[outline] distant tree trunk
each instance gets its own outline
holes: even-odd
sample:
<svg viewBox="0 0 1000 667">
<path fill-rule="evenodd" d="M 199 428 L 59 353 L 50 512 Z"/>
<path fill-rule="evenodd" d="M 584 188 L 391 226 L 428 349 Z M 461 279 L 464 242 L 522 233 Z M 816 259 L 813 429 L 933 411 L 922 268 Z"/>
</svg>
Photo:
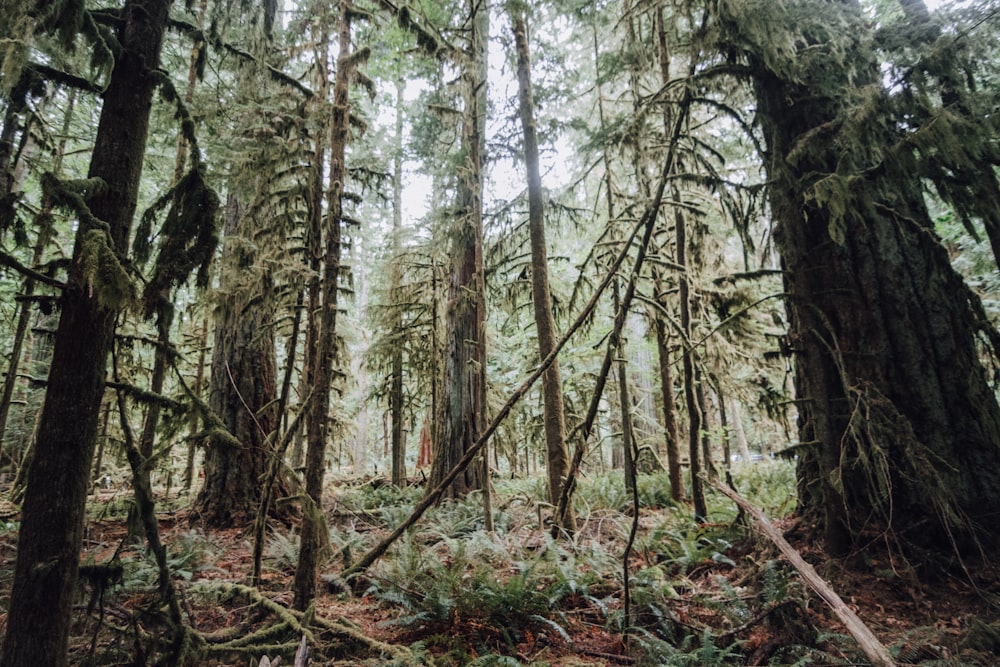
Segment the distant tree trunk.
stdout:
<svg viewBox="0 0 1000 667">
<path fill-rule="evenodd" d="M 546 358 L 555 346 L 556 336 L 547 268 L 548 260 L 545 231 L 543 192 L 539 162 L 537 132 L 530 69 L 530 54 L 523 9 L 518 3 L 512 3 L 509 8 L 513 26 L 517 57 L 517 75 L 519 88 L 520 117 L 523 130 L 529 206 L 529 228 L 531 248 L 531 274 L 534 314 L 540 359 Z M 542 376 L 543 418 L 546 443 L 549 501 L 553 506 L 557 505 L 569 464 L 569 457 L 566 443 L 564 405 L 558 360 L 555 360 Z M 572 534 L 576 529 L 575 512 L 567 511 L 563 527 Z"/>
<path fill-rule="evenodd" d="M 15 137 L 22 128 L 21 113 L 24 109 L 24 103 L 27 92 L 20 81 L 10 96 L 4 96 L 6 102 L 4 112 L 3 123 L 0 129 L 0 241 L 2 241 L 7 230 L 15 220 L 14 170 L 13 158 Z M 26 75 L 21 77 L 24 83 L 28 80 Z"/>
<path fill-rule="evenodd" d="M 450 241 L 452 264 L 446 320 L 446 347 L 443 416 L 428 487 L 434 489 L 478 438 L 485 426 L 486 397 L 485 354 L 485 306 L 482 228 L 482 169 L 486 107 L 485 103 L 486 81 L 481 71 L 484 67 L 488 25 L 487 3 L 470 0 L 470 63 L 464 70 L 465 110 L 462 131 L 463 164 L 460 171 L 458 190 Z M 444 495 L 448 498 L 461 498 L 474 490 L 483 489 L 485 482 L 485 463 L 470 466 L 456 478 Z"/>
<path fill-rule="evenodd" d="M 820 519 L 830 552 L 844 555 L 868 539 L 868 531 L 890 531 L 900 543 L 945 553 L 979 538 L 994 539 L 995 518 L 1000 511 L 1000 409 L 977 352 L 975 333 L 985 327 L 979 302 L 950 264 L 924 204 L 918 174 L 887 161 L 848 180 L 840 176 L 854 164 L 850 148 L 860 145 L 866 161 L 878 142 L 893 145 L 898 138 L 887 133 L 896 119 L 877 115 L 860 128 L 842 121 L 855 110 L 847 91 L 881 84 L 881 70 L 868 45 L 867 21 L 857 3 L 824 3 L 824 33 L 806 31 L 811 58 L 823 57 L 823 76 L 791 77 L 781 64 L 759 56 L 765 50 L 743 32 L 741 22 L 722 14 L 725 28 L 742 47 L 754 81 L 758 119 L 767 143 L 767 173 L 776 247 L 782 255 L 799 412 L 800 459 L 798 468 L 801 510 Z M 816 196 L 819 179 L 837 190 L 835 207 Z M 837 46 L 828 45 L 827 21 L 838 21 Z M 775 29 L 804 31 L 798 22 Z"/>
<path fill-rule="evenodd" d="M 727 401 L 721 390 L 717 390 L 715 394 L 715 401 L 717 404 L 719 419 L 720 431 L 720 436 L 723 453 L 723 469 L 729 470 L 731 466 L 731 460 L 732 454 L 731 450 L 732 436 L 732 432 L 730 428 L 727 407 Z M 718 385 L 717 379 L 714 384 Z"/>
<path fill-rule="evenodd" d="M 418 454 L 416 466 L 419 470 L 431 464 L 431 456 L 433 437 L 432 438 L 433 426 L 433 407 L 428 409 L 428 413 L 424 420 L 421 430 Z"/>
<path fill-rule="evenodd" d="M 0 464 L 3 460 L 3 452 L 11 405 L 17 381 L 23 347 L 28 331 L 32 310 L 30 301 L 26 299 L 17 303 L 17 317 L 8 366 L 0 398 Z M 43 194 L 40 210 L 34 221 L 38 231 L 32 254 L 31 267 L 37 266 L 41 260 L 52 235 L 52 213 L 54 205 L 51 195 Z M 58 177 L 61 173 L 63 160 L 69 129 L 75 109 L 76 91 L 72 89 L 68 92 L 68 98 L 63 123 L 61 137 L 57 145 L 51 172 Z M 21 294 L 29 298 L 34 294 L 36 282 L 33 278 L 26 278 Z M 0 154 L 4 140 L 0 138 Z M 0 165 L 6 164 L 0 160 Z"/>
<path fill-rule="evenodd" d="M 682 365 L 683 371 L 685 404 L 688 416 L 688 444 L 691 493 L 695 516 L 700 520 L 707 518 L 707 509 L 703 483 L 701 477 L 702 461 L 699 449 L 701 432 L 703 427 L 702 414 L 697 395 L 697 382 L 694 357 L 696 352 L 691 343 L 692 336 L 690 285 L 687 269 L 687 240 L 685 215 L 679 205 L 673 209 L 676 232 L 676 258 L 679 269 L 679 293 L 680 325 L 683 338 Z M 673 192 L 675 201 L 679 201 L 680 194 L 675 186 Z"/>
<path fill-rule="evenodd" d="M 673 383 L 666 325 L 663 316 L 657 315 L 653 317 L 656 337 L 661 395 L 663 402 L 663 413 L 664 435 L 668 475 L 671 487 L 671 498 L 679 502 L 684 501 L 685 489 L 682 475 L 679 431 L 674 403 Z M 662 286 L 657 286 L 658 295 L 662 290 Z M 658 301 L 663 305 L 663 300 L 658 296 Z"/>
<path fill-rule="evenodd" d="M 196 398 L 201 398 L 203 388 L 206 359 L 208 334 L 208 319 L 204 318 L 202 322 L 201 331 L 198 338 L 198 358 L 192 392 Z M 190 490 L 194 477 L 196 446 L 195 436 L 198 431 L 198 416 L 196 412 L 192 411 L 189 424 L 190 437 L 183 480 L 183 487 L 185 491 Z"/>
<path fill-rule="evenodd" d="M 105 244 L 114 252 L 125 257 L 135 211 L 149 125 L 149 118 L 162 38 L 167 19 L 169 0 L 128 0 L 123 11 L 119 39 L 122 46 L 106 90 L 89 171 L 90 177 L 103 179 L 108 188 L 89 199 L 91 214 L 108 225 L 108 234 L 81 221 L 77 233 L 70 275 L 61 299 L 62 308 L 51 369 L 23 504 L 14 579 L 7 620 L 7 631 L 0 667 L 39 665 L 61 667 L 67 664 L 68 637 L 79 559 L 86 497 L 104 387 L 108 354 L 113 341 L 117 305 L 101 302 L 101 291 L 89 289 L 80 262 L 84 245 Z"/>
<path fill-rule="evenodd" d="M 742 413 L 742 407 L 739 401 L 734 398 L 730 398 L 730 407 L 729 412 L 731 416 L 732 428 L 735 442 L 738 453 L 743 461 L 750 461 L 750 456 L 748 442 L 743 424 Z"/>
<path fill-rule="evenodd" d="M 195 502 L 195 511 L 208 526 L 229 527 L 252 521 L 260 500 L 260 480 L 266 469 L 273 446 L 269 438 L 278 426 L 278 415 L 274 405 L 277 388 L 277 374 L 271 312 L 261 301 L 260 290 L 267 290 L 268 286 L 233 284 L 226 281 L 239 282 L 254 261 L 253 253 L 237 238 L 254 225 L 253 217 L 234 195 L 230 195 L 225 212 L 225 238 L 222 262 L 225 299 L 216 310 L 215 319 L 216 327 L 211 366 L 209 405 L 237 441 L 236 445 L 224 438 L 210 438 L 205 447 L 204 483 Z"/>
<path fill-rule="evenodd" d="M 197 437 L 199 430 L 199 416 L 197 411 L 191 411 L 188 417 L 188 443 L 186 456 L 185 469 L 183 476 L 183 490 L 190 491 L 195 474 L 195 461 L 197 450 Z M 197 339 L 197 358 L 195 370 L 195 375 L 191 390 L 194 397 L 201 399 L 204 380 L 204 369 L 206 364 L 208 332 L 208 319 L 204 318 Z"/>
<path fill-rule="evenodd" d="M 341 269 L 341 228 L 343 213 L 343 194 L 346 175 L 345 156 L 349 130 L 350 109 L 349 87 L 355 66 L 351 61 L 351 21 L 353 6 L 349 0 L 342 0 L 339 7 L 339 51 L 333 89 L 333 104 L 330 126 L 329 190 L 327 200 L 327 225 L 322 264 L 322 278 L 319 323 L 311 372 L 312 389 L 315 394 L 307 421 L 307 441 L 305 487 L 309 505 L 303 513 L 299 558 L 294 580 L 294 608 L 304 611 L 314 599 L 319 553 L 329 545 L 321 544 L 320 536 L 325 535 L 322 497 L 333 373 L 335 369 L 339 276 Z"/>
<path fill-rule="evenodd" d="M 173 304 L 166 304 L 157 316 L 157 344 L 154 351 L 154 364 L 150 382 L 150 393 L 157 395 L 162 395 L 168 363 L 168 349 L 170 345 L 170 337 L 169 332 L 173 317 Z M 145 458 L 152 456 L 159 419 L 160 404 L 157 400 L 148 404 L 146 416 L 138 445 L 140 454 Z"/>
<path fill-rule="evenodd" d="M 616 359 L 615 365 L 617 374 L 619 407 L 621 418 L 621 446 L 613 449 L 613 468 L 624 470 L 627 491 L 632 492 L 635 480 L 634 459 L 631 454 L 634 450 L 634 432 L 632 423 L 630 390 L 625 355 L 625 342 L 623 337 L 614 352 Z M 621 300 L 617 281 L 614 286 L 614 308 L 617 313 L 621 308 Z"/>
<path fill-rule="evenodd" d="M 718 473 L 714 464 L 712 453 L 711 437 L 716 425 L 714 412 L 711 408 L 710 402 L 706 388 L 706 379 L 701 369 L 696 366 L 694 382 L 698 407 L 701 417 L 700 439 L 702 447 L 702 469 L 706 471 L 709 478 L 713 479 L 717 477 Z"/>
<path fill-rule="evenodd" d="M 394 295 L 402 283 L 398 264 L 402 247 L 403 136 L 404 122 L 403 97 L 405 82 L 401 75 L 396 81 L 396 107 L 393 166 L 393 217 L 392 238 L 393 258 L 390 279 L 390 293 Z M 391 456 L 391 482 L 398 487 L 402 487 L 406 481 L 406 443 L 403 431 L 403 353 L 401 345 L 395 344 L 392 354 L 390 376 Z M 400 311 L 394 326 L 397 331 L 402 330 L 402 312 Z"/>
</svg>

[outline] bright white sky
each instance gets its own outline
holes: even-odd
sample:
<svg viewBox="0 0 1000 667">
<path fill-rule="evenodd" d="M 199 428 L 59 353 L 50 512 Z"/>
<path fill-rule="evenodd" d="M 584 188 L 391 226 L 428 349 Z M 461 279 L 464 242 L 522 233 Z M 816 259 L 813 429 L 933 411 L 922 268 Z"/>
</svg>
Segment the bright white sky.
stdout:
<svg viewBox="0 0 1000 667">
<path fill-rule="evenodd" d="M 410 228 L 429 212 L 432 195 L 432 184 L 430 178 L 413 170 L 417 165 L 404 165 L 403 223 Z M 525 177 L 523 165 L 506 160 L 493 164 L 486 187 L 486 202 L 495 199 L 508 200 L 516 196 L 524 187 Z M 551 147 L 541 146 L 543 182 L 546 188 L 555 189 L 565 185 L 570 175 L 559 163 L 558 155 L 567 155 L 571 148 L 560 139 L 552 152 Z M 491 94 L 517 96 L 517 87 L 508 68 L 503 67 L 506 58 L 495 39 L 491 44 L 490 63 L 490 78 Z M 427 85 L 425 81 L 409 81 L 404 94 L 404 100 L 409 103 L 414 102 Z M 934 10 L 944 5 L 966 5 L 972 0 L 924 0 L 929 9 Z M 395 111 L 390 108 L 383 108 L 381 121 L 390 126 L 394 123 Z"/>
</svg>

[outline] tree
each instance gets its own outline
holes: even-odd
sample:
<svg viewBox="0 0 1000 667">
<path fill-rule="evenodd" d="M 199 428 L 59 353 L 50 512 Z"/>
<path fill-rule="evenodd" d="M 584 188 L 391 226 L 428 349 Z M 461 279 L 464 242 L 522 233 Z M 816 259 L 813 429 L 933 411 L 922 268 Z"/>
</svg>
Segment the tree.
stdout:
<svg viewBox="0 0 1000 667">
<path fill-rule="evenodd" d="M 524 9 L 520 3 L 512 2 L 508 9 L 511 18 L 516 50 L 520 116 L 522 126 L 528 191 L 532 297 L 540 360 L 546 358 L 555 346 L 556 337 L 548 275 L 548 266 L 542 181 L 539 164 L 538 143 L 531 78 L 531 63 Z M 543 415 L 546 449 L 549 501 L 554 507 L 557 503 L 568 469 L 568 457 L 562 387 L 558 363 L 554 361 L 542 377 Z M 566 531 L 575 532 L 575 513 L 569 510 L 563 520 Z"/>
<path fill-rule="evenodd" d="M 486 87 L 486 54 L 488 38 L 488 7 L 486 3 L 474 1 L 469 4 L 467 62 L 463 64 L 462 84 L 465 107 L 462 116 L 461 147 L 463 162 L 460 166 L 450 236 L 452 263 L 446 317 L 446 346 L 443 415 L 430 478 L 430 487 L 436 486 L 477 440 L 485 427 L 486 407 L 486 378 L 485 295 L 483 253 L 483 155 L 485 145 Z M 485 466 L 473 466 L 457 478 L 447 492 L 447 497 L 463 497 L 470 491 L 483 488 Z"/>
<path fill-rule="evenodd" d="M 277 371 L 270 309 L 262 306 L 264 285 L 253 279 L 251 285 L 246 282 L 255 261 L 255 254 L 239 238 L 253 223 L 253 217 L 232 193 L 224 210 L 223 286 L 230 290 L 215 310 L 215 335 L 210 369 L 209 406 L 223 428 L 207 429 L 204 469 L 205 479 L 194 504 L 198 516 L 210 526 L 227 527 L 251 521 L 259 503 L 261 480 L 266 470 L 274 432 L 279 424 L 274 402 L 277 391 Z"/>
<path fill-rule="evenodd" d="M 214 341 L 209 382 L 209 406 L 213 413 L 205 431 L 204 480 L 193 509 L 208 526 L 226 527 L 251 521 L 259 507 L 262 494 L 261 482 L 268 467 L 280 421 L 277 402 L 278 382 L 275 342 L 275 324 L 281 299 L 274 268 L 284 257 L 285 240 L 301 206 L 300 192 L 287 184 L 298 175 L 286 165 L 302 156 L 282 153 L 287 143 L 277 142 L 263 150 L 250 130 L 262 122 L 270 135 L 295 137 L 292 151 L 306 151 L 297 96 L 287 96 L 288 89 L 274 85 L 264 60 L 271 55 L 272 34 L 250 34 L 254 57 L 242 62 L 237 77 L 237 105 L 242 127 L 232 128 L 239 151 L 229 175 L 229 189 L 224 214 L 224 243 L 216 301 Z M 266 2 L 250 23 L 254 26 L 271 26 L 276 6 Z"/>
<path fill-rule="evenodd" d="M 802 512 L 819 520 L 831 553 L 847 554 L 881 531 L 906 550 L 915 547 L 942 553 L 996 536 L 990 527 L 1000 507 L 1000 407 L 988 383 L 976 341 L 977 333 L 991 338 L 996 352 L 997 336 L 985 320 L 979 301 L 955 271 L 935 234 L 919 182 L 920 150 L 931 141 L 950 151 L 984 137 L 964 137 L 950 131 L 947 108 L 939 107 L 932 118 L 907 116 L 904 102 L 916 84 L 905 77 L 894 80 L 895 91 L 884 83 L 879 55 L 871 48 L 873 32 L 857 2 L 729 2 L 709 5 L 719 36 L 719 50 L 740 66 L 756 97 L 757 116 L 766 144 L 765 162 L 776 245 L 782 257 L 799 414 L 799 491 Z M 989 187 L 994 175 L 982 174 L 982 187 Z"/>
<path fill-rule="evenodd" d="M 307 418 L 307 442 L 305 482 L 306 504 L 301 531 L 300 552 L 294 582 L 294 607 L 303 610 L 309 606 L 315 594 L 316 572 L 319 556 L 327 547 L 322 501 L 326 446 L 329 435 L 331 390 L 337 361 L 337 325 L 338 295 L 341 267 L 342 224 L 345 218 L 346 151 L 349 137 L 351 111 L 350 90 L 351 81 L 358 77 L 357 64 L 368 55 L 369 49 L 352 51 L 352 21 L 365 14 L 358 13 L 349 0 L 340 0 L 337 16 L 339 50 L 333 87 L 333 104 L 329 122 L 329 162 L 326 227 L 314 241 L 322 250 L 320 268 L 322 277 L 316 293 L 319 309 L 313 352 L 309 359 L 311 384 L 315 393 Z"/>
<path fill-rule="evenodd" d="M 149 114 L 158 77 L 156 71 L 170 0 L 129 0 L 125 5 L 117 38 L 120 47 L 105 94 L 87 181 L 82 191 L 50 180 L 47 187 L 59 193 L 58 203 L 71 207 L 80 218 L 74 245 L 72 269 L 60 303 L 62 307 L 48 385 L 25 495 L 5 643 L 0 665 L 11 667 L 22 665 L 65 665 L 72 605 L 75 591 L 90 466 L 95 448 L 100 404 L 103 396 L 108 355 L 114 337 L 115 321 L 132 287 L 118 259 L 125 256 L 135 210 L 149 126 Z"/>
</svg>

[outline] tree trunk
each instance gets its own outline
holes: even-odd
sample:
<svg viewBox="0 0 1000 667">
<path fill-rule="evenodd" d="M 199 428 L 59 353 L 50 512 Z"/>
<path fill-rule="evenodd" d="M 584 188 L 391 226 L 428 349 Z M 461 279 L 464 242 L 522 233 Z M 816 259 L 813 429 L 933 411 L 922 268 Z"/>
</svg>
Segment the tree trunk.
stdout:
<svg viewBox="0 0 1000 667">
<path fill-rule="evenodd" d="M 92 215 L 108 224 L 108 235 L 83 222 L 78 227 L 69 282 L 62 296 L 62 308 L 49 380 L 24 499 L 16 565 L 1 666 L 48 665 L 59 667 L 66 665 L 71 611 L 79 562 L 88 479 L 94 451 L 108 355 L 113 340 L 116 306 L 100 301 L 100 290 L 89 289 L 80 262 L 84 244 L 105 243 L 115 252 L 125 257 L 135 211 L 149 125 L 149 116 L 156 79 L 151 73 L 157 66 L 170 0 L 131 0 L 125 5 L 119 39 L 122 47 L 105 93 L 89 175 L 103 180 L 108 188 L 89 200 Z"/>
<path fill-rule="evenodd" d="M 750 454 L 742 417 L 742 407 L 739 401 L 734 398 L 730 398 L 729 403 L 730 407 L 729 412 L 731 418 L 733 435 L 737 450 L 742 461 L 746 462 L 750 460 Z"/>
<path fill-rule="evenodd" d="M 9 363 L 0 399 L 0 464 L 3 460 L 3 451 L 9 416 L 9 412 L 17 380 L 23 346 L 26 338 L 32 310 L 28 299 L 18 302 L 18 312 Z M 38 233 L 33 251 L 30 267 L 34 268 L 39 264 L 52 235 L 51 216 L 54 206 L 51 195 L 43 194 L 40 211 L 34 220 Z M 56 150 L 51 172 L 58 177 L 61 173 L 64 154 L 70 126 L 74 113 L 76 98 L 76 91 L 71 89 L 68 93 L 67 104 L 60 137 Z M 34 294 L 35 280 L 27 278 L 21 293 L 29 298 Z M 0 168 L 5 168 L 8 160 L 3 157 L 4 139 L 0 138 Z M 4 133 L 8 129 L 5 120 Z M 4 196 L 2 192 L 6 185 L 0 191 L 0 197 Z M 0 220 L 0 230 L 4 226 Z"/>
<path fill-rule="evenodd" d="M 870 531 L 889 531 L 900 543 L 945 552 L 989 535 L 1000 506 L 1000 410 L 979 358 L 974 334 L 983 326 L 979 302 L 952 268 L 946 252 L 935 236 L 916 174 L 887 160 L 856 178 L 843 176 L 845 168 L 874 145 L 892 145 L 898 138 L 879 128 L 893 127 L 894 119 L 882 116 L 859 129 L 842 122 L 853 106 L 845 91 L 881 84 L 877 59 L 865 46 L 868 35 L 861 11 L 855 3 L 826 3 L 825 10 L 846 29 L 838 36 L 837 55 L 823 56 L 823 77 L 792 77 L 748 48 L 747 59 L 754 77 L 758 118 L 768 146 L 766 163 L 776 245 L 782 256 L 790 327 L 789 339 L 795 358 L 801 449 L 799 468 L 800 507 L 821 520 L 830 552 L 844 555 L 865 541 Z M 815 37 L 809 47 L 820 54 L 829 44 Z M 726 24 L 741 39 L 738 21 Z"/>
<path fill-rule="evenodd" d="M 434 488 L 459 461 L 467 450 L 477 441 L 485 426 L 486 395 L 485 358 L 485 306 L 482 228 L 482 161 L 486 108 L 485 52 L 488 34 L 488 11 L 485 2 L 472 2 L 470 16 L 470 62 L 463 74 L 466 106 L 462 130 L 462 147 L 464 154 L 451 233 L 452 267 L 446 318 L 445 394 L 440 436 L 432 465 L 429 487 Z M 471 466 L 455 479 L 444 495 L 449 498 L 460 498 L 485 486 L 484 464 Z"/>
<path fill-rule="evenodd" d="M 204 318 L 202 322 L 201 331 L 198 337 L 198 358 L 192 392 L 195 397 L 200 399 L 202 393 L 206 360 L 208 333 L 208 319 Z M 189 428 L 190 432 L 183 483 L 184 491 L 190 490 L 193 482 L 196 452 L 196 443 L 195 436 L 198 431 L 198 416 L 195 410 L 190 414 Z"/>
<path fill-rule="evenodd" d="M 679 431 L 674 403 L 673 383 L 666 325 L 663 317 L 658 314 L 653 317 L 657 347 L 661 395 L 663 402 L 663 413 L 664 435 L 668 475 L 671 487 L 671 498 L 679 503 L 685 499 L 685 489 L 682 475 Z M 662 287 L 657 279 L 657 294 L 662 294 Z M 658 296 L 657 300 L 662 306 L 664 300 Z"/>
<path fill-rule="evenodd" d="M 524 139 L 524 148 L 528 190 L 532 293 L 540 360 L 546 358 L 554 347 L 556 339 L 547 268 L 548 261 L 545 231 L 543 192 L 539 163 L 537 131 L 534 115 L 534 103 L 530 71 L 530 55 L 523 9 L 514 2 L 509 9 L 511 16 L 516 47 L 520 113 Z M 569 459 L 566 443 L 564 405 L 559 367 L 557 359 L 542 376 L 543 416 L 546 445 L 549 501 L 553 506 L 557 504 L 568 469 Z M 567 511 L 562 527 L 572 533 L 576 530 L 575 512 Z"/>
<path fill-rule="evenodd" d="M 224 438 L 210 438 L 206 446 L 204 465 L 205 480 L 195 503 L 195 510 L 210 527 L 230 527 L 252 521 L 260 501 L 259 481 L 266 470 L 273 445 L 268 439 L 278 426 L 278 416 L 274 404 L 277 388 L 277 374 L 271 312 L 261 301 L 259 286 L 235 285 L 228 281 L 239 281 L 254 261 L 245 244 L 238 243 L 237 237 L 255 223 L 252 217 L 234 195 L 230 195 L 226 208 L 226 238 L 223 254 L 223 283 L 227 297 L 215 311 L 216 327 L 211 366 L 209 405 L 238 442 L 234 443 Z"/>
<path fill-rule="evenodd" d="M 402 249 L 403 134 L 404 130 L 404 113 L 403 109 L 405 82 L 401 75 L 396 81 L 396 107 L 393 166 L 393 219 L 392 238 L 393 258 L 390 279 L 390 294 L 394 297 L 400 286 L 402 280 L 398 263 Z M 402 347 L 398 342 L 392 352 L 390 388 L 391 444 L 391 482 L 399 488 L 406 484 L 406 443 L 403 431 L 403 354 Z M 397 331 L 402 331 L 402 311 L 400 310 L 394 326 Z"/>
<path fill-rule="evenodd" d="M 674 211 L 676 234 L 676 247 L 677 263 L 680 268 L 679 275 L 679 295 L 680 323 L 683 340 L 682 365 L 683 371 L 685 404 L 688 417 L 688 445 L 691 493 L 695 516 L 699 520 L 705 520 L 708 516 L 703 484 L 701 477 L 702 461 L 699 449 L 700 443 L 700 433 L 703 427 L 701 410 L 697 395 L 697 380 L 695 366 L 695 358 L 696 351 L 691 344 L 691 305 L 689 277 L 687 271 L 687 245 L 685 216 L 680 206 L 675 206 Z M 679 191 L 674 187 L 673 193 L 675 201 L 679 200 Z"/>
<path fill-rule="evenodd" d="M 307 442 L 305 484 L 308 506 L 303 514 L 299 558 L 294 580 L 294 608 L 304 611 L 314 599 L 319 555 L 328 545 L 321 543 L 321 536 L 326 534 L 322 508 L 322 497 L 327 439 L 329 434 L 331 384 L 335 367 L 339 276 L 341 268 L 341 228 L 343 212 L 343 189 L 346 176 L 345 155 L 348 138 L 350 109 L 349 84 L 354 68 L 351 58 L 351 16 L 354 8 L 349 0 L 342 0 L 340 6 L 337 68 L 333 88 L 333 106 L 330 129 L 329 189 L 327 203 L 327 225 L 322 265 L 321 305 L 311 374 L 312 388 L 315 393 L 307 423 Z"/>
</svg>

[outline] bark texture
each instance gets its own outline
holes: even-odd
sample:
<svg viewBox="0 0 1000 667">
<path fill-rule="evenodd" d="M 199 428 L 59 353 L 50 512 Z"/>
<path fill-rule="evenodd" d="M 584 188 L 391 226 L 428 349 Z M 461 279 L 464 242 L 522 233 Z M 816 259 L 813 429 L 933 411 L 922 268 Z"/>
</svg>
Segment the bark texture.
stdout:
<svg viewBox="0 0 1000 667">
<path fill-rule="evenodd" d="M 261 496 L 260 481 L 265 471 L 273 444 L 267 439 L 278 426 L 278 414 L 273 405 L 278 386 L 273 331 L 269 318 L 270 310 L 261 304 L 262 296 L 251 294 L 260 291 L 256 281 L 252 290 L 238 282 L 255 260 L 238 237 L 249 221 L 245 207 L 232 195 L 226 206 L 226 238 L 223 257 L 225 297 L 215 311 L 216 329 L 211 365 L 209 405 L 236 441 L 223 437 L 209 437 L 206 447 L 204 465 L 204 483 L 195 502 L 195 510 L 207 525 L 218 527 L 241 525 L 253 520 Z"/>
<path fill-rule="evenodd" d="M 860 10 L 854 3 L 824 3 L 837 36 L 838 53 L 831 49 L 829 34 L 806 22 L 806 39 L 827 56 L 802 76 L 750 48 L 747 60 L 754 77 L 759 119 L 768 145 L 767 167 L 776 244 L 782 256 L 800 415 L 799 434 L 803 444 L 798 476 L 802 509 L 819 517 L 832 553 L 848 553 L 877 531 L 889 530 L 901 543 L 946 552 L 989 534 L 1000 507 L 1000 408 L 988 384 L 974 337 L 982 323 L 978 302 L 952 267 L 934 232 L 915 174 L 895 166 L 887 152 L 877 161 L 857 146 L 892 145 L 895 121 L 883 114 L 859 127 L 852 124 L 851 86 L 880 88 L 879 68 L 863 41 L 866 34 Z M 740 25 L 727 26 L 739 35 Z"/>
<path fill-rule="evenodd" d="M 485 359 L 485 305 L 482 227 L 482 155 L 484 147 L 485 93 L 485 54 L 488 26 L 484 25 L 488 10 L 485 3 L 473 2 L 470 17 L 470 64 L 463 73 L 466 107 L 463 120 L 462 145 L 465 159 L 460 174 L 451 240 L 452 265 L 446 317 L 445 388 L 442 409 L 441 432 L 432 464 L 429 486 L 435 487 L 478 440 L 485 427 L 486 395 Z M 484 466 L 476 465 L 465 469 L 446 490 L 444 497 L 459 498 L 484 486 Z"/>
<path fill-rule="evenodd" d="M 514 3 L 510 9 L 516 51 L 520 117 L 523 131 L 529 206 L 529 226 L 531 257 L 531 278 L 534 315 L 540 359 L 545 359 L 554 348 L 556 339 L 548 275 L 548 259 L 545 229 L 543 191 L 539 162 L 537 131 L 530 69 L 531 63 L 526 24 L 521 7 Z M 554 507 L 557 503 L 568 471 L 569 458 L 566 442 L 565 413 L 558 360 L 555 360 L 542 377 L 543 415 L 546 446 L 549 501 Z M 576 530 L 575 512 L 569 511 L 563 519 L 563 528 L 572 533 Z"/>
<path fill-rule="evenodd" d="M 322 497 L 327 439 L 329 435 L 331 387 L 335 368 L 336 333 L 341 249 L 342 198 L 346 176 L 345 155 L 348 138 L 350 109 L 349 86 L 355 64 L 351 62 L 351 17 L 354 9 L 348 0 L 342 0 L 339 9 L 339 52 L 333 90 L 333 108 L 330 123 L 330 147 L 328 204 L 322 264 L 321 306 L 315 352 L 311 360 L 311 378 L 315 394 L 307 420 L 307 441 L 305 487 L 309 505 L 304 513 L 301 532 L 300 551 L 294 582 L 294 608 L 305 611 L 315 596 L 316 574 L 320 553 L 329 547 L 322 538 L 326 533 L 322 509 Z"/>
<path fill-rule="evenodd" d="M 64 293 L 46 396 L 26 488 L 4 650 L 0 663 L 4 667 L 35 665 L 66 666 L 69 628 L 77 574 L 89 473 L 95 447 L 108 356 L 113 340 L 116 307 L 100 300 L 101 290 L 89 288 L 81 264 L 83 247 L 97 230 L 84 223 L 78 228 L 69 283 Z M 94 216 L 108 225 L 105 243 L 124 257 L 136 205 L 149 125 L 149 116 L 155 84 L 154 70 L 157 66 L 170 0 L 131 0 L 125 4 L 119 38 L 123 48 L 115 64 L 104 99 L 88 176 L 102 179 L 108 187 L 88 202 Z"/>
</svg>

